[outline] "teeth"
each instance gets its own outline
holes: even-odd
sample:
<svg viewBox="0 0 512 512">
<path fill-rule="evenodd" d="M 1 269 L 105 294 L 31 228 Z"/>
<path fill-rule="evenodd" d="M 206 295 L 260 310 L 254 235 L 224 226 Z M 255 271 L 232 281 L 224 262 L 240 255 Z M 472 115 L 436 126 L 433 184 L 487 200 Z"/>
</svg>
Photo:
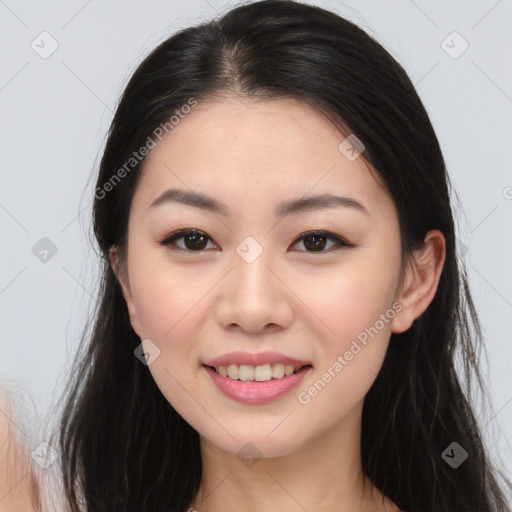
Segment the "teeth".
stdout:
<svg viewBox="0 0 512 512">
<path fill-rule="evenodd" d="M 285 376 L 288 376 L 294 373 L 294 365 L 284 365 L 280 362 L 275 364 L 267 364 L 259 366 L 245 365 L 239 365 L 233 364 L 226 367 L 224 366 L 215 367 L 216 372 L 222 376 L 235 380 L 248 381 L 257 381 L 262 382 L 271 380 L 273 378 L 281 378 Z"/>
<path fill-rule="evenodd" d="M 238 379 L 243 381 L 254 380 L 254 367 L 247 365 L 240 365 L 238 368 Z"/>
<path fill-rule="evenodd" d="M 282 378 L 285 374 L 285 367 L 283 364 L 280 363 L 272 365 L 272 377 L 275 378 Z M 289 368 L 291 365 L 287 367 Z M 289 375 L 289 373 L 286 374 Z"/>
</svg>

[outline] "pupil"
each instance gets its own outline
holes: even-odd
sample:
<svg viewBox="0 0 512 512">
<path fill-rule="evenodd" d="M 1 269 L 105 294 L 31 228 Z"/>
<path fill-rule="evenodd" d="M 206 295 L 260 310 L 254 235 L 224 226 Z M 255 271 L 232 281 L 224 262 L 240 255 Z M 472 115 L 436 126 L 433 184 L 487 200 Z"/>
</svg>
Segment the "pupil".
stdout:
<svg viewBox="0 0 512 512">
<path fill-rule="evenodd" d="M 317 248 L 323 249 L 325 246 L 325 241 L 326 237 L 321 235 L 310 235 L 304 239 L 305 246 L 309 248 L 308 245 L 307 241 L 310 240 L 315 240 L 315 241 L 311 246 L 315 249 L 319 249 Z M 323 243 L 318 241 L 318 239 L 323 239 Z"/>
<path fill-rule="evenodd" d="M 188 249 L 201 249 L 205 247 L 205 238 L 203 235 L 199 234 L 190 234 L 185 237 L 185 245 L 186 245 Z M 188 243 L 186 242 L 192 239 L 195 240 L 190 248 Z M 198 238 L 199 239 L 203 239 L 199 241 L 199 244 L 196 243 Z"/>
</svg>

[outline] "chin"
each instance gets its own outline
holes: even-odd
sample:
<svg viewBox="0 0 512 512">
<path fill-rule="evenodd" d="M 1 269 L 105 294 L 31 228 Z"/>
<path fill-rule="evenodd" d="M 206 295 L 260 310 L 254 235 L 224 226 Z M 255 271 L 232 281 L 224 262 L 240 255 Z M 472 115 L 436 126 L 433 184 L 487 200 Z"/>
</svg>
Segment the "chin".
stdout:
<svg viewBox="0 0 512 512">
<path fill-rule="evenodd" d="M 292 437 L 284 430 L 279 435 L 271 429 L 263 431 L 262 429 L 255 428 L 253 433 L 250 429 L 242 430 L 239 434 L 228 427 L 225 428 L 234 436 L 232 437 L 227 434 L 220 439 L 216 438 L 207 437 L 208 441 L 213 444 L 219 449 L 230 454 L 238 457 L 241 461 L 254 459 L 278 457 L 290 455 L 299 449 L 300 445 L 295 437 L 293 442 L 291 441 Z M 268 432 L 273 432 L 269 435 L 268 436 Z"/>
</svg>

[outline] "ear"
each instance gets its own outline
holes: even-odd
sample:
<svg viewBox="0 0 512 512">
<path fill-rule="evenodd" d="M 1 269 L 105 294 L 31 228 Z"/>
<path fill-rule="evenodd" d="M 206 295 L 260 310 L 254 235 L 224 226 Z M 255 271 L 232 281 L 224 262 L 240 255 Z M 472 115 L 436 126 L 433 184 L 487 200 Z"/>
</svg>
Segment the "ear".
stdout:
<svg viewBox="0 0 512 512">
<path fill-rule="evenodd" d="M 118 249 L 116 246 L 112 246 L 109 251 L 109 256 L 112 269 L 121 287 L 124 299 L 127 305 L 131 325 L 133 329 L 142 340 L 142 337 L 140 325 L 132 298 L 128 277 L 127 267 L 126 263 L 122 266 L 118 254 Z"/>
<path fill-rule="evenodd" d="M 435 295 L 446 256 L 446 243 L 443 234 L 438 230 L 432 230 L 427 233 L 424 242 L 424 247 L 414 252 L 413 256 L 407 265 L 403 283 L 395 299 L 402 305 L 402 309 L 395 316 L 392 322 L 392 332 L 399 333 L 406 331 L 410 328 L 414 320 L 420 316 L 428 307 Z"/>
</svg>

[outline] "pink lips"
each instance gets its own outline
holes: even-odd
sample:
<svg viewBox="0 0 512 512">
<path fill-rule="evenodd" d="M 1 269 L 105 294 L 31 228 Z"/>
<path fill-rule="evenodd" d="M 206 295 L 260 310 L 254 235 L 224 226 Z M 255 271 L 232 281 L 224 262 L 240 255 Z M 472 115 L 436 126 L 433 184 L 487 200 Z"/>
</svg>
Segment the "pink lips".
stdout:
<svg viewBox="0 0 512 512">
<path fill-rule="evenodd" d="M 239 402 L 247 404 L 264 404 L 277 399 L 287 394 L 300 383 L 305 376 L 312 369 L 312 365 L 306 361 L 302 361 L 274 353 L 266 353 L 254 354 L 238 352 L 225 355 L 209 361 L 201 366 L 220 391 L 228 397 Z M 285 365 L 293 365 L 296 372 L 291 375 L 263 382 L 234 380 L 220 375 L 211 367 L 228 366 L 232 364 L 245 364 L 255 366 L 267 364 L 281 363 Z"/>
<path fill-rule="evenodd" d="M 313 368 L 310 366 L 305 366 L 295 373 L 281 378 L 263 382 L 234 380 L 217 374 L 215 370 L 207 366 L 203 366 L 204 369 L 219 389 L 228 397 L 239 402 L 247 404 L 263 404 L 277 399 L 285 395 L 300 383 L 304 376 Z"/>
</svg>

